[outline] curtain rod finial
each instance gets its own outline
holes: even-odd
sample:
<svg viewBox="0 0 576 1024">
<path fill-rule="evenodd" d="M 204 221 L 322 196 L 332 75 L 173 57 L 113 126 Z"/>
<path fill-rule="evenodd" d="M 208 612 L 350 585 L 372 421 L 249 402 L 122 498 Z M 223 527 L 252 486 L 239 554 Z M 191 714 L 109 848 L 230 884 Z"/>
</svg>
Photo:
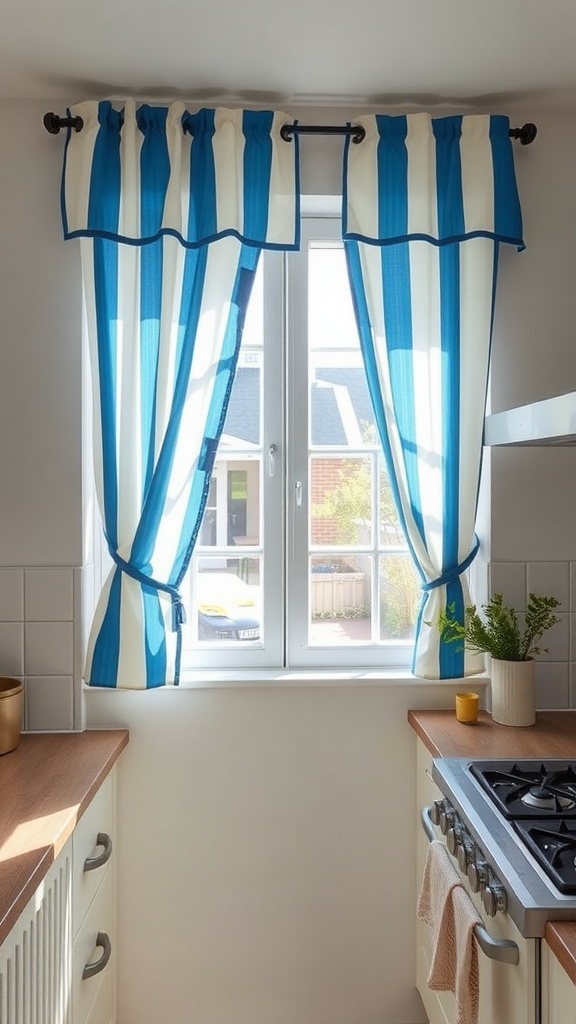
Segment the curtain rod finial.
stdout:
<svg viewBox="0 0 576 1024">
<path fill-rule="evenodd" d="M 44 127 L 50 134 L 57 135 L 63 127 L 72 127 L 77 133 L 83 128 L 83 119 L 79 116 L 67 118 L 63 118 L 53 112 L 49 112 L 44 115 L 43 120 Z"/>
<path fill-rule="evenodd" d="M 46 130 L 51 134 L 58 134 L 60 130 L 60 117 L 52 112 L 47 112 L 43 118 L 43 123 Z"/>
<path fill-rule="evenodd" d="M 526 123 L 520 128 L 510 129 L 509 135 L 520 140 L 521 145 L 528 145 L 532 143 L 536 137 L 537 133 L 537 126 L 532 123 Z"/>
</svg>

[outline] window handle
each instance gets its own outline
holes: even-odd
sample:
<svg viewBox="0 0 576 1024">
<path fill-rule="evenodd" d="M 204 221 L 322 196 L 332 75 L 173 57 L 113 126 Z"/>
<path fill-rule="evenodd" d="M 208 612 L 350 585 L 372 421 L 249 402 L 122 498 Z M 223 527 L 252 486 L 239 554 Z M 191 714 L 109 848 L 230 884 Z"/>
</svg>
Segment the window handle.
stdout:
<svg viewBox="0 0 576 1024">
<path fill-rule="evenodd" d="M 277 450 L 277 446 L 275 443 L 271 443 L 268 448 L 268 467 L 269 477 L 274 477 L 275 473 L 275 467 Z"/>
<path fill-rule="evenodd" d="M 296 504 L 297 508 L 301 508 L 302 504 L 302 481 L 296 481 L 294 487 L 295 485 L 295 490 Z"/>
</svg>

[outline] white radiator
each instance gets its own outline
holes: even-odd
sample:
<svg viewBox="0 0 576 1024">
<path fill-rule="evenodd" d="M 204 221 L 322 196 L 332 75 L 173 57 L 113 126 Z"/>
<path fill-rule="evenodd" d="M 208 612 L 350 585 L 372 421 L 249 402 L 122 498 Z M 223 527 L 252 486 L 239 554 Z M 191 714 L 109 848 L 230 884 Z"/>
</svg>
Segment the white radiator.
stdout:
<svg viewBox="0 0 576 1024">
<path fill-rule="evenodd" d="M 71 981 L 71 936 L 72 922 L 71 899 L 71 847 L 68 843 L 57 859 L 0 949 L 0 1024 L 72 1024 L 72 1009 L 70 1005 Z"/>
</svg>

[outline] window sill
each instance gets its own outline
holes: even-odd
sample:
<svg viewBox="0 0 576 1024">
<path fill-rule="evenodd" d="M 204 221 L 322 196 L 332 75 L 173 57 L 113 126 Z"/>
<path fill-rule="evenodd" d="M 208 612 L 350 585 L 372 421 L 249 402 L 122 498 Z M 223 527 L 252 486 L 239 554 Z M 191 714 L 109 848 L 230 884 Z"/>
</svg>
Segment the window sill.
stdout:
<svg viewBox="0 0 576 1024">
<path fill-rule="evenodd" d="M 309 687 L 342 687 L 346 686 L 363 687 L 397 687 L 450 686 L 458 689 L 483 687 L 489 683 L 490 677 L 485 673 L 465 678 L 442 680 L 432 680 L 414 676 L 410 671 L 400 669 L 378 670 L 356 669 L 342 670 L 266 669 L 238 671 L 221 670 L 186 672 L 178 687 L 171 686 L 162 689 L 169 690 L 254 687 L 258 688 Z M 85 686 L 85 692 L 96 693 L 125 692 L 106 688 L 93 688 Z"/>
</svg>

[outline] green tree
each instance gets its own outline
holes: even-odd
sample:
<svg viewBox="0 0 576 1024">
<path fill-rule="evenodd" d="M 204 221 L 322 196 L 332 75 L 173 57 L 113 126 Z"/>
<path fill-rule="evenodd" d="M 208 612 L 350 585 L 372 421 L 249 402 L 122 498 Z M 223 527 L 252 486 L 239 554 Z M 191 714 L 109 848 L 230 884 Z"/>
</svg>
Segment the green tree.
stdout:
<svg viewBox="0 0 576 1024">
<path fill-rule="evenodd" d="M 365 528 L 367 537 L 372 527 L 372 483 L 370 461 L 364 458 L 344 460 L 340 468 L 337 486 L 326 493 L 322 502 L 315 506 L 314 516 L 330 518 L 336 525 L 338 543 L 354 545 L 362 541 L 361 528 Z M 382 559 L 380 569 L 380 617 L 381 635 L 382 639 L 407 638 L 412 634 L 418 606 L 420 589 L 416 572 L 408 556 L 391 554 Z M 405 546 L 388 474 L 383 468 L 379 475 L 379 487 L 380 535 L 383 546 Z M 363 436 L 367 444 L 373 443 L 374 430 L 366 429 Z"/>
</svg>

